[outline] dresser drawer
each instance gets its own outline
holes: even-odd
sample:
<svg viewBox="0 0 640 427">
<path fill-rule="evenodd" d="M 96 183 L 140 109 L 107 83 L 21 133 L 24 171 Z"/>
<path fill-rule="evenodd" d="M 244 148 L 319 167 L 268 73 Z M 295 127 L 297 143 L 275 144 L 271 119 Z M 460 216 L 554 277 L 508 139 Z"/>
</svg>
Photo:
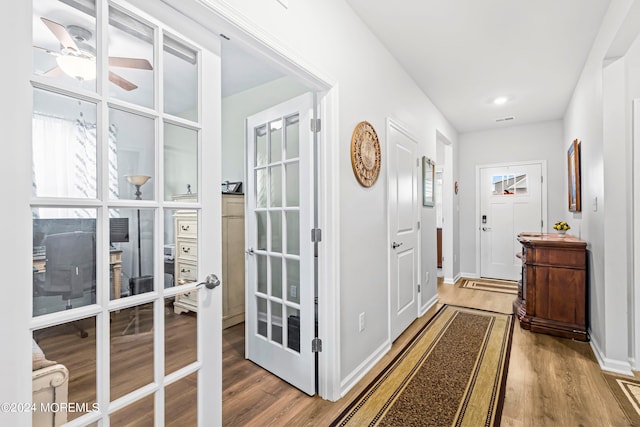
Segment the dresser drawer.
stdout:
<svg viewBox="0 0 640 427">
<path fill-rule="evenodd" d="M 177 279 L 176 283 L 179 285 L 184 283 L 196 281 L 197 279 L 197 265 L 194 263 L 176 262 L 175 272 Z"/>
<path fill-rule="evenodd" d="M 198 224 L 196 219 L 189 219 L 177 218 L 177 238 L 197 238 L 197 232 L 198 232 L 197 228 Z"/>
<path fill-rule="evenodd" d="M 186 260 L 197 261 L 197 242 L 194 240 L 181 240 L 177 242 L 177 256 L 181 259 Z"/>
</svg>

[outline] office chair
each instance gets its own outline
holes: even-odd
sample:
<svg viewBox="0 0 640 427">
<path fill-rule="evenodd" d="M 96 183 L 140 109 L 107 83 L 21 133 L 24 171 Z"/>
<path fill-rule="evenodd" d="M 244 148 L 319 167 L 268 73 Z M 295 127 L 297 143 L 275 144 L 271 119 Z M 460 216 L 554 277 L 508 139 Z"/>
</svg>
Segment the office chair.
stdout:
<svg viewBox="0 0 640 427">
<path fill-rule="evenodd" d="M 91 303 L 95 303 L 96 277 L 96 257 L 95 234 L 91 232 L 78 232 L 71 232 L 48 235 L 45 240 L 46 258 L 44 281 L 41 285 L 40 294 L 45 295 L 59 295 L 66 303 L 65 309 L 73 309 L 72 300 L 84 296 L 85 291 L 89 291 L 91 295 Z M 75 322 L 73 324 L 80 332 L 82 338 L 88 337 L 88 333 Z"/>
</svg>

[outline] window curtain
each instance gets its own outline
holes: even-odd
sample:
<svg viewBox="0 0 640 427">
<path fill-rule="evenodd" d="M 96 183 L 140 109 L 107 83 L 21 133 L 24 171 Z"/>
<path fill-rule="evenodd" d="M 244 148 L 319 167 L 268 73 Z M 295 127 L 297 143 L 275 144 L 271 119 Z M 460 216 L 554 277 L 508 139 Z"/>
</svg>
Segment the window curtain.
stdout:
<svg viewBox="0 0 640 427">
<path fill-rule="evenodd" d="M 82 114 L 74 121 L 35 113 L 33 117 L 33 173 L 33 194 L 38 197 L 95 198 L 97 194 L 96 184 L 97 162 L 97 144 L 96 125 L 86 122 Z M 110 126 L 108 136 L 109 151 L 108 172 L 109 198 L 118 199 L 117 136 L 115 126 Z M 90 213 L 77 208 L 74 217 L 93 217 L 94 211 Z M 69 217 L 69 209 L 60 209 L 60 217 Z"/>
</svg>

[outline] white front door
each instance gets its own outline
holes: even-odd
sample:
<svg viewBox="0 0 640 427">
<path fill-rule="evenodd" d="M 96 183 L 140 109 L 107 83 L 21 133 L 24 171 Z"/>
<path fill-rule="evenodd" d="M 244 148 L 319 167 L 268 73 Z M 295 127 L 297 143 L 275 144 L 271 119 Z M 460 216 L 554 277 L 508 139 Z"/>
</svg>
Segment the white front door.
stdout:
<svg viewBox="0 0 640 427">
<path fill-rule="evenodd" d="M 417 152 L 418 148 L 416 141 L 396 123 L 388 121 L 388 182 L 389 204 L 389 276 L 391 341 L 395 340 L 411 323 L 418 315 L 419 258 L 418 241 L 419 230 L 418 225 L 418 180 L 420 165 Z"/>
<path fill-rule="evenodd" d="M 33 68 L 30 78 L 33 100 L 31 141 L 20 150 L 31 150 L 32 186 L 33 196 L 29 207 L 33 236 L 32 273 L 30 328 L 33 339 L 46 358 L 58 363 L 38 371 L 40 381 L 33 380 L 33 425 L 57 425 L 70 420 L 76 425 L 154 425 L 173 426 L 221 424 L 221 288 L 196 285 L 211 273 L 220 276 L 221 258 L 220 160 L 220 60 L 215 43 L 197 31 L 190 31 L 208 44 L 180 37 L 180 28 L 193 29 L 194 24 L 158 2 L 145 12 L 120 1 L 61 2 L 48 0 L 33 0 Z M 97 55 L 98 60 L 72 64 L 59 60 L 71 51 Z M 194 302 L 194 312 L 176 314 L 173 303 L 186 295 Z M 156 8 L 174 21 L 171 28 L 154 17 Z"/>
<path fill-rule="evenodd" d="M 480 205 L 481 277 L 515 280 L 520 278 L 521 262 L 515 256 L 521 249 L 517 237 L 520 232 L 541 232 L 543 227 L 542 219 L 543 215 L 542 163 L 523 163 L 501 166 L 479 167 L 480 185 Z"/>
<path fill-rule="evenodd" d="M 246 357 L 310 395 L 315 394 L 315 358 L 312 349 L 315 328 L 313 244 L 311 238 L 313 219 L 313 166 L 312 134 L 310 128 L 313 104 L 313 94 L 306 94 L 247 118 L 247 221 Z"/>
</svg>

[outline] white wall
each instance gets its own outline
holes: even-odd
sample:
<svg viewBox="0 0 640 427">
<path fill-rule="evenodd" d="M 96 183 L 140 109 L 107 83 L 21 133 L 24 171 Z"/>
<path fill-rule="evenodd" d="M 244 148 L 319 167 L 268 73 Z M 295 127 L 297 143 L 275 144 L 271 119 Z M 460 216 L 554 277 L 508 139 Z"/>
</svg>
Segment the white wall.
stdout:
<svg viewBox="0 0 640 427">
<path fill-rule="evenodd" d="M 565 115 L 564 131 L 565 150 L 571 140 L 576 138 L 582 141 L 581 156 L 583 210 L 579 213 L 565 213 L 564 219 L 571 222 L 579 232 L 578 236 L 587 241 L 589 253 L 588 265 L 589 273 L 589 312 L 592 346 L 601 365 L 607 369 L 628 372 L 630 347 L 629 336 L 629 284 L 624 277 L 621 281 L 618 274 L 628 269 L 627 237 L 632 235 L 624 230 L 628 227 L 627 219 L 622 219 L 614 229 L 609 221 L 620 221 L 620 214 L 626 215 L 624 198 L 626 182 L 621 190 L 618 180 L 628 175 L 628 160 L 625 153 L 627 141 L 624 130 L 617 129 L 617 114 L 625 115 L 625 107 L 618 105 L 617 97 L 622 89 L 615 84 L 621 64 L 611 64 L 603 74 L 603 64 L 607 52 L 634 2 L 629 0 L 611 3 Z M 607 82 L 607 96 L 603 95 L 603 80 Z M 597 197 L 597 207 L 595 211 L 593 203 Z"/>
<path fill-rule="evenodd" d="M 321 76 L 331 76 L 332 84 L 340 87 L 337 103 L 338 139 L 331 142 L 339 146 L 339 163 L 336 167 L 340 182 L 340 240 L 339 244 L 341 269 L 339 278 L 340 318 L 340 377 L 343 382 L 368 370 L 367 361 L 389 343 L 387 273 L 387 229 L 386 158 L 382 159 L 380 177 L 372 188 L 366 189 L 359 185 L 353 175 L 349 153 L 351 135 L 355 125 L 365 119 L 374 126 L 380 139 L 382 153 L 386 153 L 385 125 L 387 116 L 396 119 L 420 140 L 419 153 L 435 159 L 436 130 L 456 145 L 457 133 L 442 115 L 343 0 L 328 0 L 320 2 L 290 2 L 287 10 L 274 1 L 250 0 L 217 1 L 207 0 L 219 9 L 231 9 L 243 18 L 238 20 L 256 26 L 264 39 L 284 49 L 310 70 L 319 70 Z M 435 209 L 422 209 L 423 241 L 435 242 Z M 427 267 L 432 278 L 436 278 L 435 257 L 435 244 L 423 245 L 423 259 L 431 260 Z M 367 325 L 363 332 L 358 332 L 358 314 L 366 312 Z M 436 280 L 422 288 L 431 295 L 436 295 Z"/>
<path fill-rule="evenodd" d="M 460 190 L 458 196 L 460 207 L 460 270 L 463 275 L 476 275 L 480 273 L 476 268 L 476 187 L 476 166 L 485 164 L 542 160 L 547 160 L 548 201 L 548 218 L 543 218 L 546 225 L 565 217 L 564 213 L 567 209 L 567 189 L 565 173 L 566 153 L 563 134 L 563 125 L 561 120 L 519 126 L 460 134 L 459 139 L 459 172 Z"/>
<path fill-rule="evenodd" d="M 245 131 L 245 119 L 249 116 L 259 112 L 309 91 L 307 87 L 290 77 L 284 77 L 227 97 L 222 99 L 222 178 L 231 182 L 244 181 Z"/>
</svg>

